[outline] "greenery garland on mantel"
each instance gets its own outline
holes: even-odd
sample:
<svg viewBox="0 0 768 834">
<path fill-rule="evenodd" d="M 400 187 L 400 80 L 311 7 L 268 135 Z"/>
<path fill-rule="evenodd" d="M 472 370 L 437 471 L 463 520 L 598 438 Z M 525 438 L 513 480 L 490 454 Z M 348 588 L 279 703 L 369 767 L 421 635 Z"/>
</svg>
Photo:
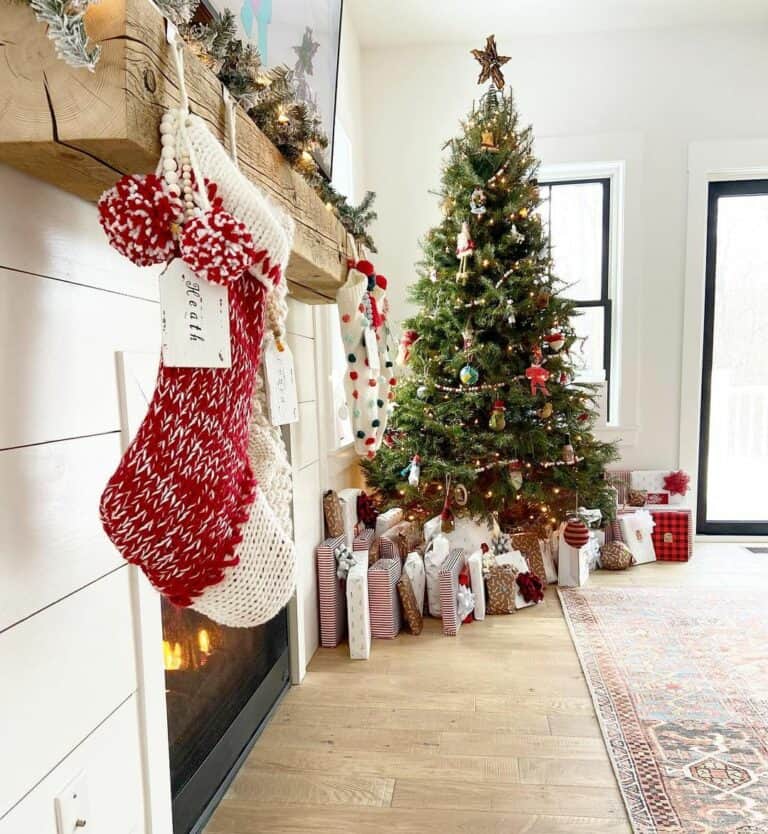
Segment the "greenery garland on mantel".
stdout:
<svg viewBox="0 0 768 834">
<path fill-rule="evenodd" d="M 257 49 L 237 38 L 235 18 L 229 9 L 207 24 L 191 22 L 199 0 L 154 0 L 163 15 L 178 27 L 180 33 L 196 56 L 213 71 L 257 126 L 273 143 L 292 166 L 303 175 L 357 243 L 372 252 L 377 251 L 367 229 L 377 216 L 372 207 L 376 194 L 368 190 L 359 205 L 354 206 L 328 182 L 319 169 L 313 153 L 319 148 L 327 148 L 328 142 L 317 113 L 297 97 L 296 88 L 306 71 L 311 72 L 311 55 L 297 48 L 297 63 L 294 71 L 283 65 L 268 69 L 263 66 Z M 49 37 L 54 43 L 57 56 L 73 67 L 94 70 L 100 57 L 100 47 L 90 44 L 84 22 L 87 6 L 99 0 L 22 0 L 32 8 L 39 22 L 47 24 Z"/>
</svg>

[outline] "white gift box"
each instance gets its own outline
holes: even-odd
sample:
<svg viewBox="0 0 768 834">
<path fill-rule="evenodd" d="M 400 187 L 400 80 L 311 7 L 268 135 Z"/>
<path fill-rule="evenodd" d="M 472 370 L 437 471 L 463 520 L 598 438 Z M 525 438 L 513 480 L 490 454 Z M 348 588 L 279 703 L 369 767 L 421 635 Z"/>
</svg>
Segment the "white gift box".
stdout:
<svg viewBox="0 0 768 834">
<path fill-rule="evenodd" d="M 563 587 L 581 587 L 587 584 L 590 570 L 590 563 L 594 557 L 596 542 L 596 538 L 591 534 L 588 542 L 582 548 L 576 548 L 568 544 L 562 536 L 562 530 L 563 524 L 560 532 L 558 548 L 558 584 Z M 599 557 L 599 549 L 596 553 Z"/>
<path fill-rule="evenodd" d="M 401 575 L 401 563 L 399 559 L 379 559 L 368 570 L 368 589 L 371 631 L 372 637 L 378 639 L 393 639 L 400 631 L 402 622 L 399 598 L 396 585 Z"/>
<path fill-rule="evenodd" d="M 358 496 L 362 493 L 363 489 L 351 488 L 347 488 L 338 492 L 338 496 L 340 501 L 344 528 L 344 534 L 347 547 L 352 548 L 357 529 L 358 519 L 357 504 Z"/>
<path fill-rule="evenodd" d="M 344 635 L 346 608 L 345 596 L 342 587 L 342 582 L 337 576 L 336 572 L 337 568 L 335 550 L 345 542 L 345 536 L 340 536 L 325 540 L 316 550 L 320 627 L 320 642 L 322 647 L 336 647 L 342 640 Z"/>
<path fill-rule="evenodd" d="M 493 531 L 487 523 L 477 521 L 469 517 L 455 518 L 455 527 L 448 537 L 453 548 L 461 548 L 468 554 L 480 549 L 483 543 L 490 544 L 493 537 Z"/>
<path fill-rule="evenodd" d="M 425 522 L 423 530 L 425 543 L 428 543 L 437 535 L 441 532 L 441 518 L 439 514 Z"/>
<path fill-rule="evenodd" d="M 402 508 L 391 508 L 377 517 L 375 531 L 376 537 L 380 537 L 391 528 L 403 521 L 404 514 Z"/>
<path fill-rule="evenodd" d="M 434 537 L 429 543 L 425 551 L 424 563 L 425 567 L 428 609 L 430 615 L 437 618 L 441 617 L 441 605 L 439 585 L 439 572 L 443 563 L 450 553 L 450 542 L 445 535 L 441 534 Z"/>
<path fill-rule="evenodd" d="M 617 517 L 623 540 L 634 556 L 636 565 L 657 561 L 652 535 L 655 524 L 651 513 L 646 510 L 638 510 L 633 513 L 621 514 Z"/>
<path fill-rule="evenodd" d="M 443 633 L 448 636 L 455 636 L 463 623 L 458 610 L 458 598 L 459 576 L 464 566 L 464 550 L 454 548 L 440 566 L 438 579 Z"/>
<path fill-rule="evenodd" d="M 519 573 L 523 573 L 530 572 L 530 568 L 525 558 L 520 551 L 513 550 L 505 553 L 496 555 L 495 560 L 497 565 L 511 565 Z M 525 600 L 519 587 L 516 582 L 515 599 L 515 605 L 516 609 L 521 609 L 535 604 L 534 602 Z"/>
<path fill-rule="evenodd" d="M 413 590 L 413 592 L 418 604 L 420 613 L 423 614 L 426 584 L 426 575 L 423 557 L 419 553 L 414 551 L 407 555 L 403 568 L 403 570 L 410 580 Z"/>
<path fill-rule="evenodd" d="M 360 561 L 356 561 L 355 565 L 349 570 L 346 583 L 346 592 L 349 652 L 351 659 L 369 660 L 370 656 L 372 635 L 371 628 L 368 589 L 368 576 L 367 551 L 359 551 L 356 555 L 360 557 Z"/>
<path fill-rule="evenodd" d="M 664 479 L 674 470 L 635 470 L 630 472 L 630 487 L 634 490 L 644 490 L 650 493 L 667 495 L 668 505 L 679 505 L 683 503 L 685 496 L 675 493 L 669 492 L 664 486 Z"/>
<path fill-rule="evenodd" d="M 475 603 L 474 616 L 476 620 L 484 620 L 486 611 L 485 588 L 483 573 L 483 564 L 482 551 L 477 550 L 467 558 L 467 563 L 469 570 L 471 587 L 475 597 Z"/>
</svg>

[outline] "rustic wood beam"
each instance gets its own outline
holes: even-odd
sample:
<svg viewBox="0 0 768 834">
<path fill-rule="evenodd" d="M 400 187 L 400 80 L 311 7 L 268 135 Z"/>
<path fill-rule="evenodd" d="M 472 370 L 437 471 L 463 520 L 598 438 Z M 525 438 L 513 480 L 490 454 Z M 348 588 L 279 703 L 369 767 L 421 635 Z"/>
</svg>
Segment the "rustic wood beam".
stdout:
<svg viewBox="0 0 768 834">
<path fill-rule="evenodd" d="M 179 104 L 179 93 L 162 15 L 148 0 L 101 0 L 87 9 L 86 24 L 91 40 L 102 45 L 102 56 L 94 72 L 71 68 L 56 57 L 43 25 L 38 24 L 30 8 L 13 0 L 0 0 L 0 160 L 92 202 L 123 173 L 153 171 L 159 154 L 159 120 L 165 108 Z M 345 230 L 299 173 L 293 170 L 241 109 L 237 107 L 238 158 L 243 171 L 291 214 L 296 224 L 296 236 L 287 274 L 292 295 L 310 303 L 330 303 L 345 279 L 348 250 Z M 186 50 L 185 71 L 191 109 L 202 118 L 221 141 L 225 135 L 224 107 L 219 80 Z"/>
</svg>

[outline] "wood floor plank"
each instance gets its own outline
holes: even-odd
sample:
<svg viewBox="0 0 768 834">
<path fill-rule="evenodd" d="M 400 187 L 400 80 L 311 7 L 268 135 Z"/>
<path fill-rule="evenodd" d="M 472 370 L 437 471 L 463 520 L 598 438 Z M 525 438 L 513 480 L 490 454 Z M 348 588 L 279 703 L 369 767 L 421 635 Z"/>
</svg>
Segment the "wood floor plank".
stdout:
<svg viewBox="0 0 768 834">
<path fill-rule="evenodd" d="M 272 723 L 262 733 L 259 743 L 268 747 L 281 746 L 291 746 L 309 749 L 331 749 L 331 748 L 380 752 L 406 752 L 422 750 L 439 750 L 441 733 L 437 731 L 421 731 L 358 727 L 326 727 L 320 726 L 295 728 L 291 726 Z"/>
<path fill-rule="evenodd" d="M 535 816 L 516 813 L 400 808 L 373 808 L 369 807 L 349 808 L 318 806 L 259 808 L 257 814 L 249 803 L 226 801 L 220 805 L 206 829 L 206 834 L 632 834 L 625 820 L 614 821 L 592 817 L 580 817 Z"/>
<path fill-rule="evenodd" d="M 522 757 L 535 751 L 537 757 L 565 759 L 594 759 L 605 760 L 606 753 L 602 738 L 591 738 L 556 736 L 537 736 L 529 734 L 498 733 L 490 734 L 463 732 L 445 732 L 440 735 L 439 752 L 444 755 L 473 755 Z"/>
<path fill-rule="evenodd" d="M 548 716 L 551 734 L 559 736 L 601 738 L 601 733 L 600 728 L 597 720 L 594 715 L 572 715 L 553 713 Z"/>
<path fill-rule="evenodd" d="M 225 800 L 239 800 L 258 805 L 345 805 L 386 807 L 390 805 L 395 779 L 359 775 L 351 772 L 334 774 L 330 773 L 275 770 L 268 767 L 252 765 L 241 772 L 227 792 Z"/>
<path fill-rule="evenodd" d="M 533 750 L 532 755 L 516 759 L 520 782 L 524 784 L 538 784 L 572 786 L 614 787 L 616 783 L 612 767 L 607 760 L 597 759 L 561 759 L 536 757 Z"/>
<path fill-rule="evenodd" d="M 468 783 L 458 780 L 416 780 L 404 778 L 396 780 L 392 808 L 427 808 L 450 810 L 504 811 L 536 815 L 545 809 L 549 815 L 557 815 L 559 811 L 568 812 L 572 815 L 611 819 L 622 813 L 623 807 L 621 798 L 617 788 L 610 789 L 601 787 L 500 784 L 489 781 L 481 783 Z"/>
</svg>

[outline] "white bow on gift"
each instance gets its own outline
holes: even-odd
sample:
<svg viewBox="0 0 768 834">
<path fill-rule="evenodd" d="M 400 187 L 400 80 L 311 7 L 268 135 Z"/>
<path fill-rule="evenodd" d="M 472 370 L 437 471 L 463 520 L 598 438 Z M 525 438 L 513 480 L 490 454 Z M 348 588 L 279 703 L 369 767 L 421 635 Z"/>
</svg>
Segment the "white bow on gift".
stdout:
<svg viewBox="0 0 768 834">
<path fill-rule="evenodd" d="M 475 598 L 474 594 L 468 586 L 460 585 L 457 592 L 457 615 L 460 622 L 464 620 L 468 615 L 474 611 L 475 605 Z"/>
<path fill-rule="evenodd" d="M 355 565 L 356 561 L 353 553 L 344 543 L 334 550 L 334 554 L 337 564 L 336 574 L 339 579 L 344 580 L 346 579 L 350 569 Z"/>
<path fill-rule="evenodd" d="M 595 528 L 599 527 L 602 521 L 602 513 L 600 509 L 588 509 L 584 507 L 579 507 L 577 512 L 580 518 L 591 528 Z"/>
<path fill-rule="evenodd" d="M 655 522 L 651 513 L 647 510 L 639 509 L 634 514 L 635 525 L 638 529 L 648 533 L 650 536 L 655 526 Z"/>
</svg>

